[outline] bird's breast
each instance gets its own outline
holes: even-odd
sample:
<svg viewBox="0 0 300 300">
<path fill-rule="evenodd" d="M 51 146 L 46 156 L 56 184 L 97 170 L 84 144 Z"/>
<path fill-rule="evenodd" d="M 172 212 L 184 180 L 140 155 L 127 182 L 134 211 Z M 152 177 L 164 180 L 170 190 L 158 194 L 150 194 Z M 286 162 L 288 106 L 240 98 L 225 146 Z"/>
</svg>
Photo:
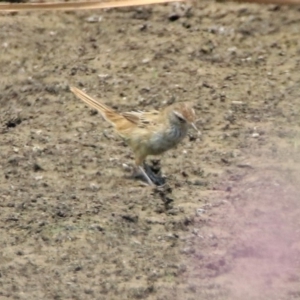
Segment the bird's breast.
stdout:
<svg viewBox="0 0 300 300">
<path fill-rule="evenodd" d="M 156 155 L 160 154 L 174 147 L 185 137 L 187 133 L 187 129 L 183 128 L 173 127 L 168 128 L 170 129 L 160 131 L 153 134 L 150 140 L 149 141 L 149 145 L 148 145 L 151 150 L 151 154 Z"/>
</svg>

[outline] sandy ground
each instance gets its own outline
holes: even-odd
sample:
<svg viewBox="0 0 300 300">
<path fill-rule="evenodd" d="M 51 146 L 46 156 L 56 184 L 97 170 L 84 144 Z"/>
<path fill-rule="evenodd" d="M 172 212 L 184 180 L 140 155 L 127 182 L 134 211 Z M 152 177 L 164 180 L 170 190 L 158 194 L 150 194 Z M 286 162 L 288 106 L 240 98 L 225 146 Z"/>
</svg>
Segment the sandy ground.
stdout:
<svg viewBox="0 0 300 300">
<path fill-rule="evenodd" d="M 176 10 L 172 4 L 101 11 L 4 14 L 0 15 L 0 101 L 1 105 L 0 142 L 0 243 L 0 299 L 204 299 L 248 300 L 283 299 L 300 299 L 300 71 L 300 8 L 205 2 L 200 2 L 189 10 Z M 181 100 L 193 100 L 202 136 L 198 138 L 193 130 L 183 144 L 162 156 L 161 165 L 169 186 L 161 191 L 145 187 L 139 181 L 131 179 L 124 165 L 133 166 L 133 154 L 98 115 L 70 93 L 68 85 L 74 85 L 121 111 L 157 108 Z"/>
</svg>

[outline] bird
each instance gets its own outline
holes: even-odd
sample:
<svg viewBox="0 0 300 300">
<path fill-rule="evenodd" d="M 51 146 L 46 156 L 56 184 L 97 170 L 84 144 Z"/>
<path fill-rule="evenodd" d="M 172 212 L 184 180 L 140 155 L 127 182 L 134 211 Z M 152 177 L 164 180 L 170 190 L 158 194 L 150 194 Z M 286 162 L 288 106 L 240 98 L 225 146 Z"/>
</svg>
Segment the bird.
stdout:
<svg viewBox="0 0 300 300">
<path fill-rule="evenodd" d="M 191 102 L 180 102 L 174 103 L 160 110 L 141 111 L 141 110 L 120 113 L 101 102 L 91 97 L 81 90 L 71 85 L 70 89 L 72 93 L 93 109 L 97 110 L 105 120 L 113 126 L 116 132 L 132 150 L 135 158 L 136 169 L 144 178 L 148 184 L 152 186 L 161 185 L 156 179 L 150 168 L 145 162 L 147 156 L 151 155 L 159 155 L 173 148 L 182 141 L 187 134 L 190 125 L 200 134 L 195 124 L 196 116 Z"/>
</svg>

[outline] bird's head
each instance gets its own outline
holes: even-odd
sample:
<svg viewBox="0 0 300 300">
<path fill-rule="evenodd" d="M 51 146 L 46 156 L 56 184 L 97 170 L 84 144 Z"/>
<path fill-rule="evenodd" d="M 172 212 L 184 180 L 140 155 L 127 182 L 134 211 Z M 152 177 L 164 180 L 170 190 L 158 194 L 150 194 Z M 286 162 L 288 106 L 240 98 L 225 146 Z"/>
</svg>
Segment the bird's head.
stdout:
<svg viewBox="0 0 300 300">
<path fill-rule="evenodd" d="M 195 124 L 196 118 L 195 112 L 193 108 L 191 103 L 187 102 L 181 102 L 173 105 L 170 113 L 170 120 L 173 124 L 181 127 L 186 128 L 190 125 L 199 133 L 199 131 L 196 126 Z"/>
</svg>

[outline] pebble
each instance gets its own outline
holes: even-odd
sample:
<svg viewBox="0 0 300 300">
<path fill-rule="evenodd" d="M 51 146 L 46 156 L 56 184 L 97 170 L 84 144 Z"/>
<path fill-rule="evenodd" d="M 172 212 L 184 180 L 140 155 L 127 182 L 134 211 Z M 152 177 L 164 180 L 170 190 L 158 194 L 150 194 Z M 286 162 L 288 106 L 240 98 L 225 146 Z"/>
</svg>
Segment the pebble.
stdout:
<svg viewBox="0 0 300 300">
<path fill-rule="evenodd" d="M 124 163 L 122 165 L 123 169 L 127 172 L 130 172 L 131 170 L 130 166 Z"/>
<path fill-rule="evenodd" d="M 234 105 L 242 105 L 245 103 L 242 101 L 232 101 L 231 103 Z"/>
<path fill-rule="evenodd" d="M 93 15 L 91 16 L 87 18 L 86 17 L 86 22 L 90 23 L 94 23 L 101 22 L 102 18 L 101 16 Z"/>
<path fill-rule="evenodd" d="M 206 212 L 205 209 L 199 208 L 196 210 L 196 214 L 199 215 L 204 214 Z"/>
</svg>

